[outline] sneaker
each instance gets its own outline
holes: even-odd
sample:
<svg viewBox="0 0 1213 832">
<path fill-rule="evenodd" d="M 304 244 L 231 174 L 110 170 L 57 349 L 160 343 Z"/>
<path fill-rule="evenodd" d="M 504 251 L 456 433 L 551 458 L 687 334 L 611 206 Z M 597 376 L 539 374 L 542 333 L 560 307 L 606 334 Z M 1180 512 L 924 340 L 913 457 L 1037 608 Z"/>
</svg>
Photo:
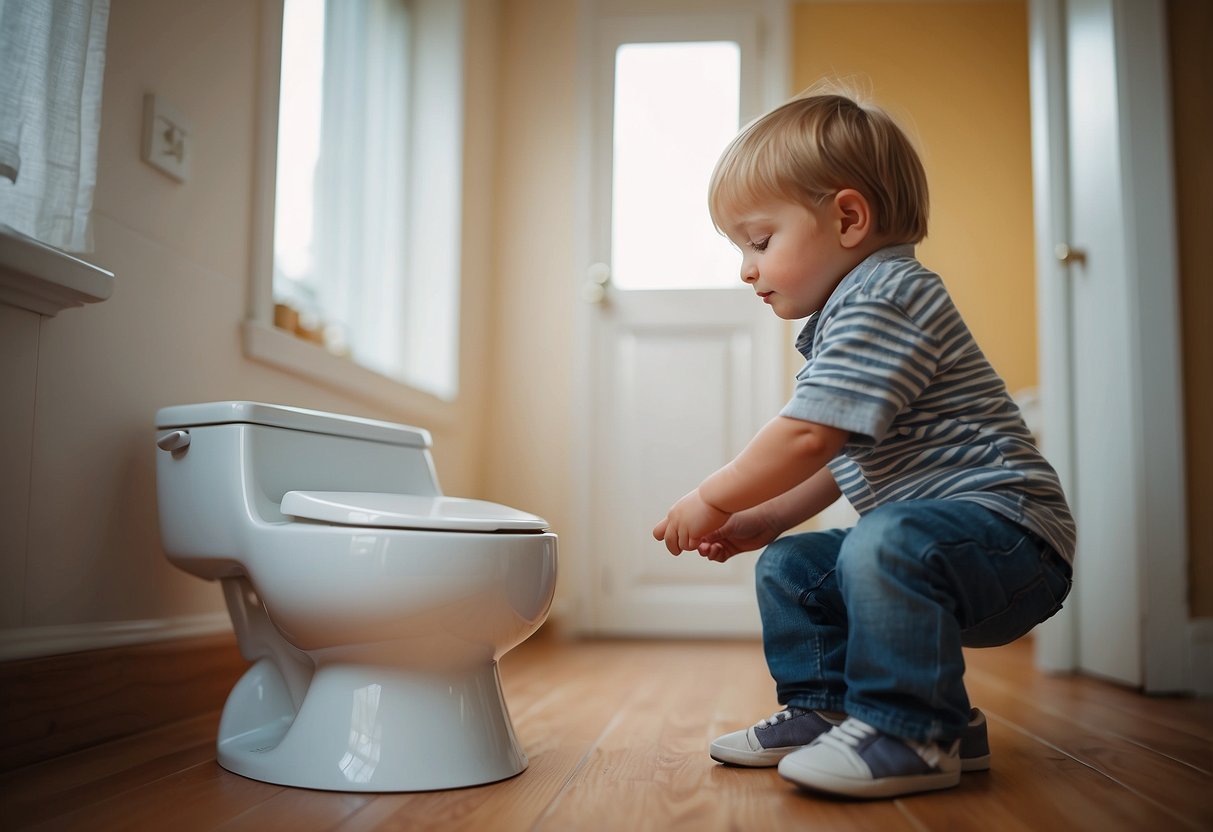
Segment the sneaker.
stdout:
<svg viewBox="0 0 1213 832">
<path fill-rule="evenodd" d="M 804 788 L 829 794 L 858 798 L 881 798 L 954 787 L 961 781 L 960 740 L 949 743 L 920 743 L 891 736 L 855 718 L 849 718 L 823 735 L 811 745 L 785 756 L 778 765 L 779 775 Z"/>
<path fill-rule="evenodd" d="M 710 744 L 710 756 L 718 762 L 747 767 L 773 767 L 785 756 L 809 743 L 841 721 L 822 716 L 820 712 L 791 707 L 759 722 L 750 728 L 723 735 Z M 963 773 L 989 770 L 991 757 L 988 741 L 986 717 L 980 709 L 973 708 L 970 713 L 970 720 L 960 740 L 959 753 Z M 806 713 L 810 718 L 803 718 Z"/>
<path fill-rule="evenodd" d="M 988 740 L 986 717 L 982 711 L 973 707 L 970 712 L 970 720 L 960 740 L 959 753 L 962 772 L 970 772 L 985 771 L 989 769 L 991 757 Z"/>
<path fill-rule="evenodd" d="M 710 744 L 710 756 L 718 762 L 747 767 L 774 767 L 785 756 L 812 742 L 835 725 L 838 721 L 831 721 L 816 711 L 795 707 L 789 707 L 748 728 L 723 735 Z"/>
</svg>

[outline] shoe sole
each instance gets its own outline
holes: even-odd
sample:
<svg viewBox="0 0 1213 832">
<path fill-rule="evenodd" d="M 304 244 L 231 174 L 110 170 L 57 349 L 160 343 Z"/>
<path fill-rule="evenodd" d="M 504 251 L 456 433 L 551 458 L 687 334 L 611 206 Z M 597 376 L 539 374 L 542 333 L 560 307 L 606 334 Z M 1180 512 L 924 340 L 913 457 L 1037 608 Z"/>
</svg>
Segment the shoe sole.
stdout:
<svg viewBox="0 0 1213 832">
<path fill-rule="evenodd" d="M 991 754 L 986 755 L 966 758 L 961 756 L 960 760 L 962 773 L 967 773 L 987 771 L 991 768 Z"/>
<path fill-rule="evenodd" d="M 778 767 L 780 776 L 803 789 L 829 795 L 856 798 L 885 798 L 950 788 L 959 784 L 961 777 L 960 771 L 864 780 L 839 777 L 829 773 L 797 766 L 783 764 Z"/>
<path fill-rule="evenodd" d="M 794 751 L 799 750 L 800 746 L 777 750 L 768 750 L 761 752 L 749 752 L 717 745 L 713 743 L 710 747 L 710 757 L 717 762 L 728 765 L 751 768 L 769 768 L 777 766 L 782 759 Z"/>
<path fill-rule="evenodd" d="M 709 755 L 714 761 L 726 765 L 750 768 L 767 768 L 776 767 L 782 759 L 803 746 L 774 751 L 754 752 L 747 752 L 711 744 Z M 991 766 L 991 755 L 987 754 L 979 757 L 961 758 L 961 773 L 970 773 L 988 771 Z"/>
</svg>

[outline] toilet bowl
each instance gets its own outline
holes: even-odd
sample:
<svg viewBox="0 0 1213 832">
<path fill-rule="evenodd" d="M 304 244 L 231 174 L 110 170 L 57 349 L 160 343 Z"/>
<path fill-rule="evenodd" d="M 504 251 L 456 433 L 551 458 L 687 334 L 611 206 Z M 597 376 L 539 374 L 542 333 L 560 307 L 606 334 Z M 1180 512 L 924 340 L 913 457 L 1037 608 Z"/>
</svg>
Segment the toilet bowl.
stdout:
<svg viewBox="0 0 1213 832">
<path fill-rule="evenodd" d="M 557 540 L 542 518 L 493 503 L 447 497 L 440 492 L 432 462 L 428 432 L 407 426 L 254 402 L 220 402 L 162 408 L 157 414 L 157 492 L 162 540 L 169 560 L 192 575 L 220 581 L 242 654 L 252 665 L 229 694 L 220 723 L 217 758 L 222 767 L 244 776 L 283 785 L 342 791 L 386 792 L 456 788 L 501 780 L 523 772 L 528 762 L 514 732 L 500 686 L 496 661 L 539 628 L 549 610 L 555 585 Z"/>
</svg>

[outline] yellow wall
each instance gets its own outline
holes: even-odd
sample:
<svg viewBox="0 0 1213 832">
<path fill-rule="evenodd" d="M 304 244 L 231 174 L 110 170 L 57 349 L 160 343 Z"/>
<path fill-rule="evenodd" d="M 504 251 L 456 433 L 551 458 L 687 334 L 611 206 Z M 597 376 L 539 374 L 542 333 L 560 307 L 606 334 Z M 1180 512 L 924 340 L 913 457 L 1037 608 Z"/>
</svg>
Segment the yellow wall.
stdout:
<svg viewBox="0 0 1213 832">
<path fill-rule="evenodd" d="M 1206 239 L 1213 222 L 1213 163 L 1207 150 L 1213 142 L 1213 62 L 1209 61 L 1208 46 L 1213 40 L 1213 5 L 1206 0 L 1172 0 L 1168 3 L 1174 122 L 1174 139 L 1178 228 L 1183 372 L 1185 403 L 1189 552 L 1190 610 L 1193 617 L 1213 617 L 1213 521 L 1208 510 L 1213 504 L 1213 438 L 1208 429 L 1213 408 L 1213 332 L 1208 324 L 1213 313 L 1213 268 L 1208 257 Z"/>
<path fill-rule="evenodd" d="M 804 2 L 794 6 L 794 87 L 801 90 L 823 76 L 853 78 L 894 115 L 916 143 L 927 170 L 931 192 L 930 234 L 917 253 L 926 265 L 940 273 L 981 346 L 1012 392 L 1036 385 L 1037 369 L 1026 4 L 1021 0 L 997 2 Z"/>
</svg>

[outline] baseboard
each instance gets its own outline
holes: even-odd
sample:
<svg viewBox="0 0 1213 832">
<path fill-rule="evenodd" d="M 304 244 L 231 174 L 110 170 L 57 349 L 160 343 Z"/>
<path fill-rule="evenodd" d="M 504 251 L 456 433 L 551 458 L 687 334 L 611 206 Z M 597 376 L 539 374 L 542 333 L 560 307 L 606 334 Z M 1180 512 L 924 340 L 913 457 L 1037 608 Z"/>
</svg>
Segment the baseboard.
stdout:
<svg viewBox="0 0 1213 832">
<path fill-rule="evenodd" d="M 1188 676 L 1194 693 L 1199 696 L 1213 696 L 1213 618 L 1196 618 L 1189 622 Z"/>
<path fill-rule="evenodd" d="M 230 619 L 226 611 L 161 619 L 149 619 L 23 628 L 0 630 L 0 662 L 4 662 L 125 646 L 221 634 L 231 632 Z"/>
<path fill-rule="evenodd" d="M 248 666 L 241 656 L 229 627 L 226 634 L 167 640 L 0 663 L 0 772 L 14 769 L 221 708 L 232 686 Z M 166 629 L 156 630 L 163 637 Z"/>
</svg>

